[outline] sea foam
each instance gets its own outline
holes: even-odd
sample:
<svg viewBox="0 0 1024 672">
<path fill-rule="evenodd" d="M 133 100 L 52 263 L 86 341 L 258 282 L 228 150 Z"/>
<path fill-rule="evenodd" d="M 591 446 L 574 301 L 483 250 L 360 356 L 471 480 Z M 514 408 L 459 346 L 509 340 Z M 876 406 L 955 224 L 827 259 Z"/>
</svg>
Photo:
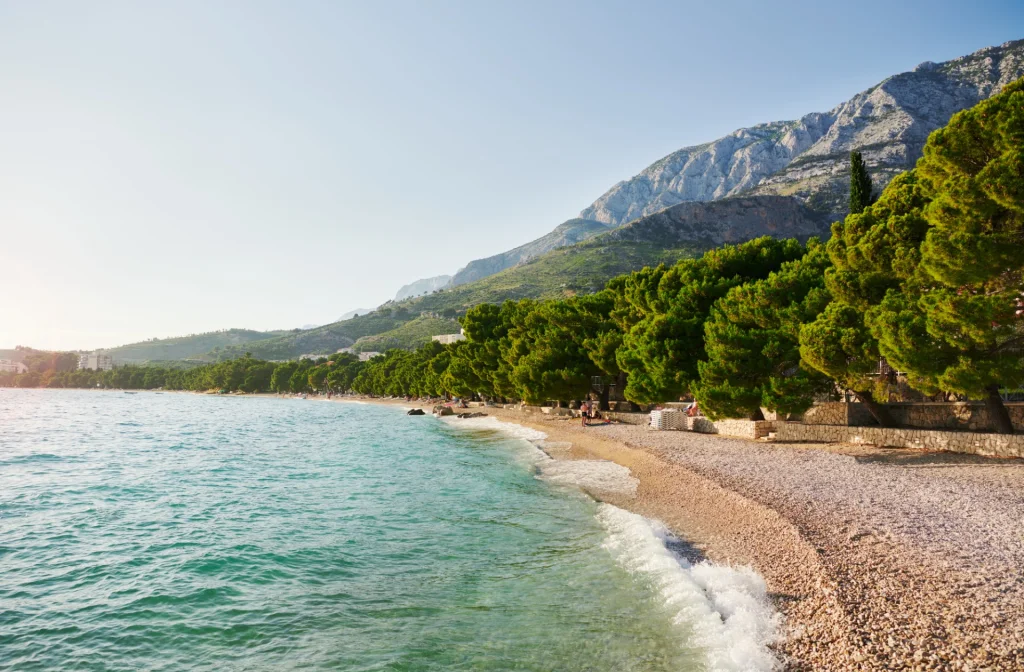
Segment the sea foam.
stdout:
<svg viewBox="0 0 1024 672">
<path fill-rule="evenodd" d="M 621 567 L 653 588 L 673 614 L 675 623 L 692 634 L 692 641 L 706 653 L 708 669 L 717 672 L 765 672 L 781 668 L 781 663 L 768 646 L 780 637 L 781 619 L 770 603 L 764 579 L 750 568 L 719 565 L 706 561 L 694 564 L 670 550 L 671 542 L 678 541 L 663 524 L 606 503 L 599 503 L 596 517 L 609 535 L 603 544 Z M 537 471 L 540 478 L 551 483 L 574 486 L 590 492 L 635 495 L 638 483 L 627 468 L 610 461 L 596 460 L 554 460 L 542 450 L 547 435 L 542 431 L 489 417 L 464 419 L 446 419 L 453 427 L 495 431 L 523 440 L 532 447 L 524 457 Z"/>
<path fill-rule="evenodd" d="M 672 611 L 677 624 L 690 627 L 696 643 L 706 651 L 709 669 L 717 671 L 766 671 L 780 668 L 780 662 L 768 647 L 778 636 L 781 620 L 768 601 L 766 586 L 762 578 L 750 568 L 722 566 L 707 562 L 693 564 L 669 550 L 667 543 L 674 538 L 664 525 L 608 504 L 600 504 L 597 516 L 609 535 L 604 545 L 622 567 L 632 574 L 649 582 Z"/>
</svg>

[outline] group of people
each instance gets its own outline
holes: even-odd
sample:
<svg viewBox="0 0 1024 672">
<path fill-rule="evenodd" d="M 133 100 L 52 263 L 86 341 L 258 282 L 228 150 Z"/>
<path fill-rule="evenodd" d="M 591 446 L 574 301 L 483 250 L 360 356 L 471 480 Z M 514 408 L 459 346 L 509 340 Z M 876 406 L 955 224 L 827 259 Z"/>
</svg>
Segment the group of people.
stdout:
<svg viewBox="0 0 1024 672">
<path fill-rule="evenodd" d="M 588 400 L 583 402 L 580 409 L 583 427 L 589 426 L 590 420 L 602 418 L 601 416 L 596 403 L 592 401 Z"/>
</svg>

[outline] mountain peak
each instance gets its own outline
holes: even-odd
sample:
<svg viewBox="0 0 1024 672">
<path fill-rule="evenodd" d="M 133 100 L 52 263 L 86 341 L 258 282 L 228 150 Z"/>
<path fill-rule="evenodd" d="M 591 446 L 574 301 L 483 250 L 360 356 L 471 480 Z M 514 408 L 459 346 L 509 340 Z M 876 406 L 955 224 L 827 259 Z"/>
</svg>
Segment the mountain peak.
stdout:
<svg viewBox="0 0 1024 672">
<path fill-rule="evenodd" d="M 892 177 L 914 165 L 930 132 L 946 124 L 953 114 L 976 104 L 1024 74 L 1024 40 L 1017 40 L 938 64 L 926 61 L 910 72 L 897 74 L 826 112 L 811 113 L 795 121 L 770 122 L 739 129 L 713 142 L 683 148 L 657 161 L 632 178 L 618 183 L 581 212 L 581 217 L 616 226 L 682 202 L 715 200 L 745 193 L 792 195 L 821 212 L 837 217 L 845 213 L 848 152 L 855 150 L 863 152 L 878 188 L 884 187 Z"/>
</svg>

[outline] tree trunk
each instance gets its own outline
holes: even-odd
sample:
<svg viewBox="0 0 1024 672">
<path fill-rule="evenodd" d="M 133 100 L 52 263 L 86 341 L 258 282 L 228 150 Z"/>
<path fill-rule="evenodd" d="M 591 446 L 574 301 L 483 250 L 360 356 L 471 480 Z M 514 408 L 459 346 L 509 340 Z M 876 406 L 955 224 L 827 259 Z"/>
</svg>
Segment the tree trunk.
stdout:
<svg viewBox="0 0 1024 672">
<path fill-rule="evenodd" d="M 600 392 L 599 410 L 607 412 L 610 409 L 609 405 L 610 385 L 603 385 L 601 393 Z"/>
<path fill-rule="evenodd" d="M 895 423 L 887 408 L 882 404 L 878 403 L 870 392 L 865 392 L 853 391 L 856 396 L 865 406 L 881 427 L 895 427 Z"/>
<path fill-rule="evenodd" d="M 989 417 L 989 421 L 994 431 L 1000 434 L 1014 434 L 1014 429 L 1008 412 L 999 394 L 999 389 L 998 385 L 992 385 L 987 388 L 989 394 L 985 401 Z"/>
</svg>

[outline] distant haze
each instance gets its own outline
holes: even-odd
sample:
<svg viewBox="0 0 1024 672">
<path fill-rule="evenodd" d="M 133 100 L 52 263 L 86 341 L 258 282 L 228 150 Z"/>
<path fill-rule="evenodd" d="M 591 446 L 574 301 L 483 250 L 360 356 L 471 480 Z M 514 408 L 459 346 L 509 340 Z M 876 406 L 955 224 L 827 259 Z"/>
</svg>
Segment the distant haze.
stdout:
<svg viewBox="0 0 1024 672">
<path fill-rule="evenodd" d="M 2 241 L 0 347 L 93 348 L 232 327 L 264 330 L 330 322 L 354 306 L 381 305 L 409 282 L 454 273 L 473 259 L 484 259 L 536 239 L 579 213 L 613 185 L 679 148 L 719 138 L 740 127 L 822 111 L 892 74 L 1024 36 L 1024 5 L 1018 1 L 863 3 L 649 2 L 250 3 L 0 2 L 0 237 Z"/>
</svg>

